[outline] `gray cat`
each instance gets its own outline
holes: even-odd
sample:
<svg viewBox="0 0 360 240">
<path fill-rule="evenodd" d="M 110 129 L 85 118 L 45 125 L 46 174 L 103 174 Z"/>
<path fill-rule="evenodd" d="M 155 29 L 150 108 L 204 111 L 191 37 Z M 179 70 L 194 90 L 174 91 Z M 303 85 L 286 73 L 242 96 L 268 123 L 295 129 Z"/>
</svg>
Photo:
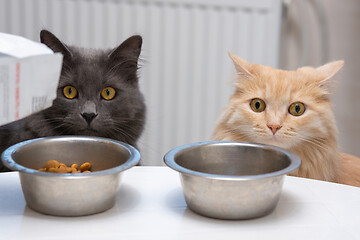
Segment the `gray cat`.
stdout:
<svg viewBox="0 0 360 240">
<path fill-rule="evenodd" d="M 67 46 L 50 32 L 43 29 L 40 34 L 41 42 L 45 44 L 55 52 L 63 53 L 63 64 L 58 86 L 56 98 L 53 102 L 52 106 L 25 118 L 0 127 L 0 154 L 8 147 L 18 142 L 39 137 L 63 135 L 79 135 L 96 136 L 115 139 L 137 147 L 136 143 L 144 128 L 146 108 L 143 97 L 139 89 L 137 72 L 138 68 L 138 61 L 142 44 L 142 38 L 136 35 L 129 38 L 116 48 L 111 50 L 105 50 L 85 49 Z M 0 162 L 0 172 L 8 170 Z M 29 91 L 36 91 L 36 89 L 29 89 Z"/>
</svg>

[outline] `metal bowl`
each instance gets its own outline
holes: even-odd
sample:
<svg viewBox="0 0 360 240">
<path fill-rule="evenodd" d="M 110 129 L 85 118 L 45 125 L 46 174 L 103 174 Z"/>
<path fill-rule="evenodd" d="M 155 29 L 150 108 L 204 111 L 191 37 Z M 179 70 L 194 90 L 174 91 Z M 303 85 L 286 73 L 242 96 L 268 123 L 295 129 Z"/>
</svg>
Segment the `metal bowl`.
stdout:
<svg viewBox="0 0 360 240">
<path fill-rule="evenodd" d="M 2 160 L 4 165 L 13 170 L 19 171 L 20 180 L 24 196 L 28 206 L 32 209 L 45 214 L 61 216 L 80 216 L 98 213 L 106 210 L 110 208 L 114 205 L 118 191 L 121 173 L 135 165 L 140 161 L 140 153 L 133 147 L 129 145 L 118 141 L 96 137 L 68 136 L 62 136 L 60 137 L 48 137 L 29 140 L 14 145 L 5 150 L 2 155 Z M 37 171 L 36 169 L 43 168 L 48 160 L 55 160 L 64 163 L 68 166 L 74 163 L 80 165 L 85 162 L 90 162 L 92 165 L 92 173 L 81 173 L 75 174 L 69 173 L 63 174 Z"/>
<path fill-rule="evenodd" d="M 208 142 L 196 143 L 178 147 L 170 151 L 164 156 L 164 160 L 167 166 L 179 172 L 186 202 L 189 208 L 195 212 L 208 217 L 223 219 L 248 219 L 255 218 L 267 215 L 275 209 L 279 199 L 285 175 L 298 168 L 301 164 L 299 157 L 293 153 L 287 151 L 276 147 L 258 144 L 237 142 L 233 142 L 215 141 L 216 142 Z"/>
</svg>

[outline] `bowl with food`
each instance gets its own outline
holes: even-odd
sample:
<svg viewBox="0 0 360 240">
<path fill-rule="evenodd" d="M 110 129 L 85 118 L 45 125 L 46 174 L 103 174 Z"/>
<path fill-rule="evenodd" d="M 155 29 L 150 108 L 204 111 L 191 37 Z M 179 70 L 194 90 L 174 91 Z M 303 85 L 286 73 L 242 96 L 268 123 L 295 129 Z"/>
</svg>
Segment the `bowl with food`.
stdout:
<svg viewBox="0 0 360 240">
<path fill-rule="evenodd" d="M 19 175 L 23 193 L 27 204 L 30 208 L 38 212 L 51 215 L 62 216 L 80 216 L 89 215 L 102 212 L 112 207 L 115 203 L 120 183 L 120 179 L 123 172 L 137 164 L 140 160 L 140 154 L 137 149 L 125 143 L 110 139 L 97 137 L 81 136 L 58 136 L 56 137 L 47 137 L 28 140 L 14 145 L 5 150 L 2 155 L 2 160 L 5 166 L 12 170 L 19 171 Z"/>
<path fill-rule="evenodd" d="M 206 142 L 194 143 L 177 147 L 169 151 L 164 157 L 164 161 L 167 166 L 179 172 L 186 203 L 190 209 L 199 214 L 209 217 L 221 219 L 230 219 L 234 220 L 255 218 L 264 216 L 272 212 L 275 208 L 278 202 L 284 181 L 285 175 L 295 170 L 301 165 L 301 161 L 297 155 L 293 153 L 277 147 L 253 143 L 218 141 Z"/>
</svg>

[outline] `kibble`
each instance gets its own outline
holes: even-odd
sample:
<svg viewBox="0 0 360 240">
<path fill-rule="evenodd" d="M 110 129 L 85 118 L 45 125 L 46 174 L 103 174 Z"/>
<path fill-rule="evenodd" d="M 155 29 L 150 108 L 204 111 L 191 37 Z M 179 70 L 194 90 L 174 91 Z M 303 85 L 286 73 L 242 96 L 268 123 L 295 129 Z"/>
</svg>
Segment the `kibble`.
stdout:
<svg viewBox="0 0 360 240">
<path fill-rule="evenodd" d="M 80 171 L 83 172 L 89 170 L 90 170 L 91 166 L 92 165 L 88 162 L 85 163 L 80 166 Z"/>
<path fill-rule="evenodd" d="M 78 168 L 78 165 L 74 163 L 74 164 L 71 165 L 71 167 L 66 166 L 66 164 L 62 163 L 57 162 L 59 161 L 54 160 L 50 160 L 45 164 L 45 168 L 41 168 L 37 170 L 40 171 L 57 173 L 90 173 L 91 168 L 91 164 L 88 162 L 86 162 L 79 167 L 81 168 Z"/>
<path fill-rule="evenodd" d="M 45 166 L 45 167 L 47 170 L 51 168 L 58 168 L 60 164 L 58 161 L 54 160 L 51 160 L 47 162 Z"/>
</svg>

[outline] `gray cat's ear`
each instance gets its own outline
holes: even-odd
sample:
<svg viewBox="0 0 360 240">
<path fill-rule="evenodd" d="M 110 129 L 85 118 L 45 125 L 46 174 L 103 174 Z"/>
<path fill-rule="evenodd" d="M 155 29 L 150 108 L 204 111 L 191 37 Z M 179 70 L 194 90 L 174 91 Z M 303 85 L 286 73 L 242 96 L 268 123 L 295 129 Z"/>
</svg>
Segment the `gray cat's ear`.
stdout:
<svg viewBox="0 0 360 240">
<path fill-rule="evenodd" d="M 241 77 L 247 77 L 245 78 L 254 77 L 248 70 L 250 68 L 252 64 L 244 60 L 233 54 L 229 52 L 228 53 L 233 62 L 238 73 Z"/>
<path fill-rule="evenodd" d="M 141 52 L 142 41 L 142 37 L 138 35 L 134 35 L 125 40 L 122 44 L 109 53 L 109 57 L 111 60 L 124 59 L 129 59 L 135 60 L 137 65 L 137 63 L 138 59 Z"/>
<path fill-rule="evenodd" d="M 50 32 L 46 30 L 42 30 L 40 33 L 40 42 L 46 45 L 55 52 L 59 52 L 63 54 L 64 56 L 64 58 L 70 58 L 72 55 L 68 47 L 59 40 L 55 35 Z"/>
</svg>

